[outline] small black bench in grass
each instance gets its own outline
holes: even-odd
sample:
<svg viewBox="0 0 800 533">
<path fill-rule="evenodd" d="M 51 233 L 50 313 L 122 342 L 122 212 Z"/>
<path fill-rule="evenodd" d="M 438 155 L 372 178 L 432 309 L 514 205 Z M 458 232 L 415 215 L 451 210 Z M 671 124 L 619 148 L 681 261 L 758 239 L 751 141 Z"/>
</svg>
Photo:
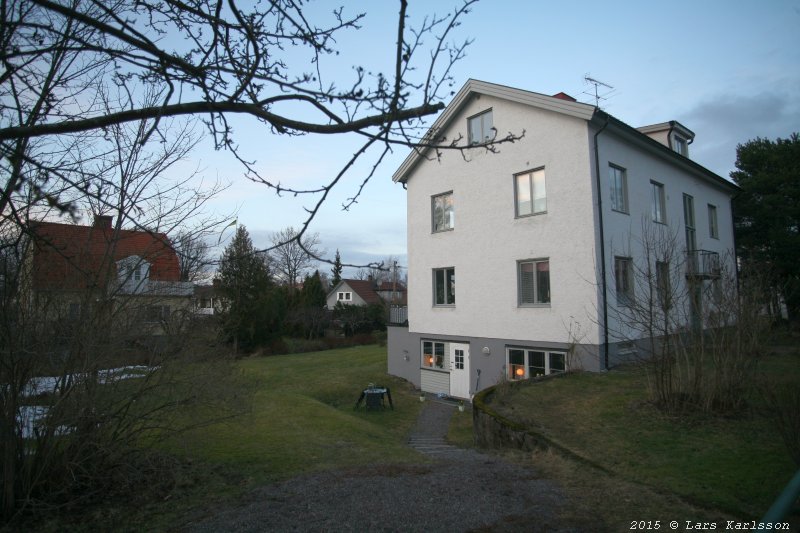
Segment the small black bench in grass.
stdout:
<svg viewBox="0 0 800 533">
<path fill-rule="evenodd" d="M 385 400 L 388 400 L 389 406 L 393 411 L 393 404 L 389 387 L 384 387 L 377 385 L 371 384 L 362 391 L 354 407 L 356 409 L 364 402 L 366 410 L 370 410 L 385 409 Z"/>
</svg>

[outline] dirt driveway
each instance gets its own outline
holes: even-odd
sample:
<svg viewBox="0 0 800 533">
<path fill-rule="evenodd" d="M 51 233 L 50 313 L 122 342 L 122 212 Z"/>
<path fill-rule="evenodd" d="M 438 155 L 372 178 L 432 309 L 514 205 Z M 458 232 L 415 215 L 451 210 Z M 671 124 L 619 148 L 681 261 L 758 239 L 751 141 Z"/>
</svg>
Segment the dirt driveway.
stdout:
<svg viewBox="0 0 800 533">
<path fill-rule="evenodd" d="M 341 532 L 390 531 L 451 532 L 477 531 L 574 532 L 603 530 L 602 524 L 569 524 L 560 522 L 559 511 L 568 503 L 560 489 L 550 481 L 540 478 L 534 470 L 511 463 L 497 456 L 449 446 L 443 439 L 453 407 L 439 402 L 427 402 L 409 439 L 409 445 L 435 458 L 431 464 L 415 465 L 381 464 L 306 475 L 258 488 L 237 506 L 211 510 L 181 529 L 190 532 L 332 531 Z"/>
</svg>

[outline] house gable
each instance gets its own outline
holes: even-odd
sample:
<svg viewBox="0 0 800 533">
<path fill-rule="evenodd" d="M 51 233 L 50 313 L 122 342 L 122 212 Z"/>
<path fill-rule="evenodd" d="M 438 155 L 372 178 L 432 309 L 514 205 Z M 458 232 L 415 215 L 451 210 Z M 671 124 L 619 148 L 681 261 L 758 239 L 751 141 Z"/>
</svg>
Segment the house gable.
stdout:
<svg viewBox="0 0 800 533">
<path fill-rule="evenodd" d="M 444 131 L 456 120 L 462 117 L 464 108 L 472 99 L 483 95 L 529 106 L 540 109 L 559 113 L 579 119 L 588 120 L 593 116 L 594 107 L 589 105 L 567 100 L 560 97 L 552 97 L 541 94 L 477 80 L 469 79 L 433 124 L 423 140 L 422 145 L 427 143 L 436 144 L 442 142 L 436 138 L 439 133 Z M 425 160 L 425 156 L 430 148 L 423 147 L 412 151 L 393 175 L 393 181 L 404 183 L 409 179 L 414 168 L 421 160 Z"/>
<path fill-rule="evenodd" d="M 94 226 L 83 226 L 37 221 L 31 223 L 33 251 L 33 288 L 40 290 L 80 290 L 102 288 L 110 281 L 119 279 L 117 272 L 118 264 L 134 256 L 147 263 L 148 269 L 147 276 L 151 281 L 177 282 L 181 279 L 178 258 L 167 237 L 161 233 L 127 230 L 115 231 L 105 218 L 100 218 Z"/>
<path fill-rule="evenodd" d="M 676 121 L 672 121 L 636 128 L 589 104 L 580 103 L 563 93 L 550 96 L 478 80 L 469 79 L 430 128 L 419 148 L 413 149 L 393 175 L 393 182 L 406 183 L 414 173 L 415 168 L 426 156 L 431 149 L 426 144 L 447 144 L 453 140 L 443 141 L 437 137 L 444 132 L 457 120 L 467 118 L 463 111 L 472 99 L 484 96 L 547 111 L 582 120 L 592 124 L 594 131 L 608 127 L 614 128 L 628 140 L 691 172 L 700 178 L 732 191 L 739 189 L 736 185 L 721 177 L 676 151 L 673 146 L 675 133 L 691 144 L 695 134 L 685 126 Z M 509 133 L 521 135 L 523 131 L 511 131 L 501 125 L 498 129 L 498 139 Z"/>
<path fill-rule="evenodd" d="M 384 302 L 376 290 L 375 282 L 371 280 L 363 280 L 343 279 L 328 293 L 327 300 L 327 307 L 332 308 L 339 302 L 349 305 L 360 305 L 380 304 Z M 339 293 L 350 294 L 349 299 L 339 299 Z"/>
</svg>

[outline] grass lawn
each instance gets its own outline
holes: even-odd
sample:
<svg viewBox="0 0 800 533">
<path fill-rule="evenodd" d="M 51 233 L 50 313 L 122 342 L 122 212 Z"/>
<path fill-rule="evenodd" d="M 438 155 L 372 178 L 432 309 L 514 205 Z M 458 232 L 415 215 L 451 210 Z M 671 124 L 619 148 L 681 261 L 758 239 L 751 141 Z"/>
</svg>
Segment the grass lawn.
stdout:
<svg viewBox="0 0 800 533">
<path fill-rule="evenodd" d="M 783 488 L 796 470 L 772 421 L 766 416 L 760 396 L 755 391 L 750 399 L 751 409 L 732 418 L 693 417 L 681 420 L 665 417 L 646 401 L 645 378 L 641 370 L 630 368 L 604 374 L 580 373 L 539 383 L 519 384 L 491 404 L 503 415 L 515 420 L 616 474 L 619 478 L 652 487 L 657 491 L 668 491 L 700 506 L 714 508 L 745 518 L 759 518 Z M 793 350 L 764 358 L 760 365 L 761 378 L 772 383 L 779 380 L 800 385 L 800 352 Z"/>
<path fill-rule="evenodd" d="M 420 401 L 409 385 L 386 374 L 386 349 L 378 346 L 361 346 L 339 350 L 246 359 L 239 363 L 247 376 L 255 380 L 257 384 L 251 413 L 231 420 L 184 434 L 172 444 L 179 452 L 204 461 L 231 466 L 257 483 L 290 477 L 304 472 L 378 462 L 395 462 L 420 461 L 422 456 L 405 446 L 405 439 L 420 410 Z M 375 411 L 353 410 L 361 390 L 370 383 L 391 387 L 395 410 Z"/>
<path fill-rule="evenodd" d="M 373 345 L 310 353 L 248 358 L 236 363 L 253 387 L 252 409 L 244 415 L 177 435 L 167 442 L 165 452 L 193 460 L 195 467 L 184 473 L 183 489 L 179 489 L 167 503 L 150 505 L 142 511 L 137 528 L 154 530 L 170 528 L 193 507 L 199 514 L 211 502 L 235 497 L 259 484 L 289 478 L 306 472 L 377 463 L 420 463 L 429 460 L 406 445 L 406 440 L 421 408 L 418 395 L 408 383 L 386 375 L 386 348 Z M 371 383 L 390 387 L 395 410 L 365 412 L 363 405 L 357 410 L 353 409 L 361 390 Z"/>
<path fill-rule="evenodd" d="M 307 472 L 373 464 L 424 463 L 430 460 L 406 445 L 408 435 L 421 409 L 418 393 L 409 383 L 386 374 L 386 348 L 372 345 L 309 353 L 248 358 L 235 362 L 235 370 L 241 371 L 241 396 L 248 398 L 249 411 L 242 415 L 171 436 L 158 445 L 163 452 L 181 459 L 175 470 L 176 483 L 164 501 L 111 502 L 75 516 L 54 517 L 36 525 L 40 531 L 75 530 L 157 531 L 179 529 L 189 516 L 201 517 L 219 505 L 229 503 L 260 484 L 285 479 Z M 391 388 L 394 409 L 366 412 L 363 404 L 357 411 L 353 408 L 361 391 L 371 383 Z M 207 394 L 230 393 L 230 382 L 221 375 L 200 385 L 198 376 L 216 372 L 212 363 L 182 369 L 188 386 L 204 386 Z M 209 409 L 189 409 L 184 416 L 190 421 L 199 416 L 220 417 L 219 412 Z"/>
</svg>

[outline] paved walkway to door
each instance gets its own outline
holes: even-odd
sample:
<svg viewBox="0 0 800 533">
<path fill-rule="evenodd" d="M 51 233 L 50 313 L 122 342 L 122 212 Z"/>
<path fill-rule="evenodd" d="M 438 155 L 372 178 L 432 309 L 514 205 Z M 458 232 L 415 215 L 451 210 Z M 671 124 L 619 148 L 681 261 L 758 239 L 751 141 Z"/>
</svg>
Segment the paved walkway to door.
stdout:
<svg viewBox="0 0 800 533">
<path fill-rule="evenodd" d="M 454 411 L 458 407 L 451 403 L 439 400 L 429 394 L 425 405 L 422 410 L 412 431 L 408 442 L 411 447 L 423 453 L 449 459 L 458 458 L 469 451 L 447 443 L 446 436 L 450 420 Z"/>
<path fill-rule="evenodd" d="M 433 461 L 414 465 L 402 464 L 379 464 L 302 476 L 256 489 L 236 507 L 209 511 L 209 516 L 184 526 L 183 531 L 212 532 L 312 531 L 351 532 L 386 531 L 421 532 L 574 532 L 603 530 L 602 525 L 594 524 L 590 527 L 561 523 L 558 511 L 568 503 L 559 489 L 550 481 L 539 477 L 536 471 L 508 462 L 497 456 L 455 447 L 445 441 L 448 424 L 456 406 L 429 396 L 409 437 L 409 445 L 432 457 Z"/>
</svg>

